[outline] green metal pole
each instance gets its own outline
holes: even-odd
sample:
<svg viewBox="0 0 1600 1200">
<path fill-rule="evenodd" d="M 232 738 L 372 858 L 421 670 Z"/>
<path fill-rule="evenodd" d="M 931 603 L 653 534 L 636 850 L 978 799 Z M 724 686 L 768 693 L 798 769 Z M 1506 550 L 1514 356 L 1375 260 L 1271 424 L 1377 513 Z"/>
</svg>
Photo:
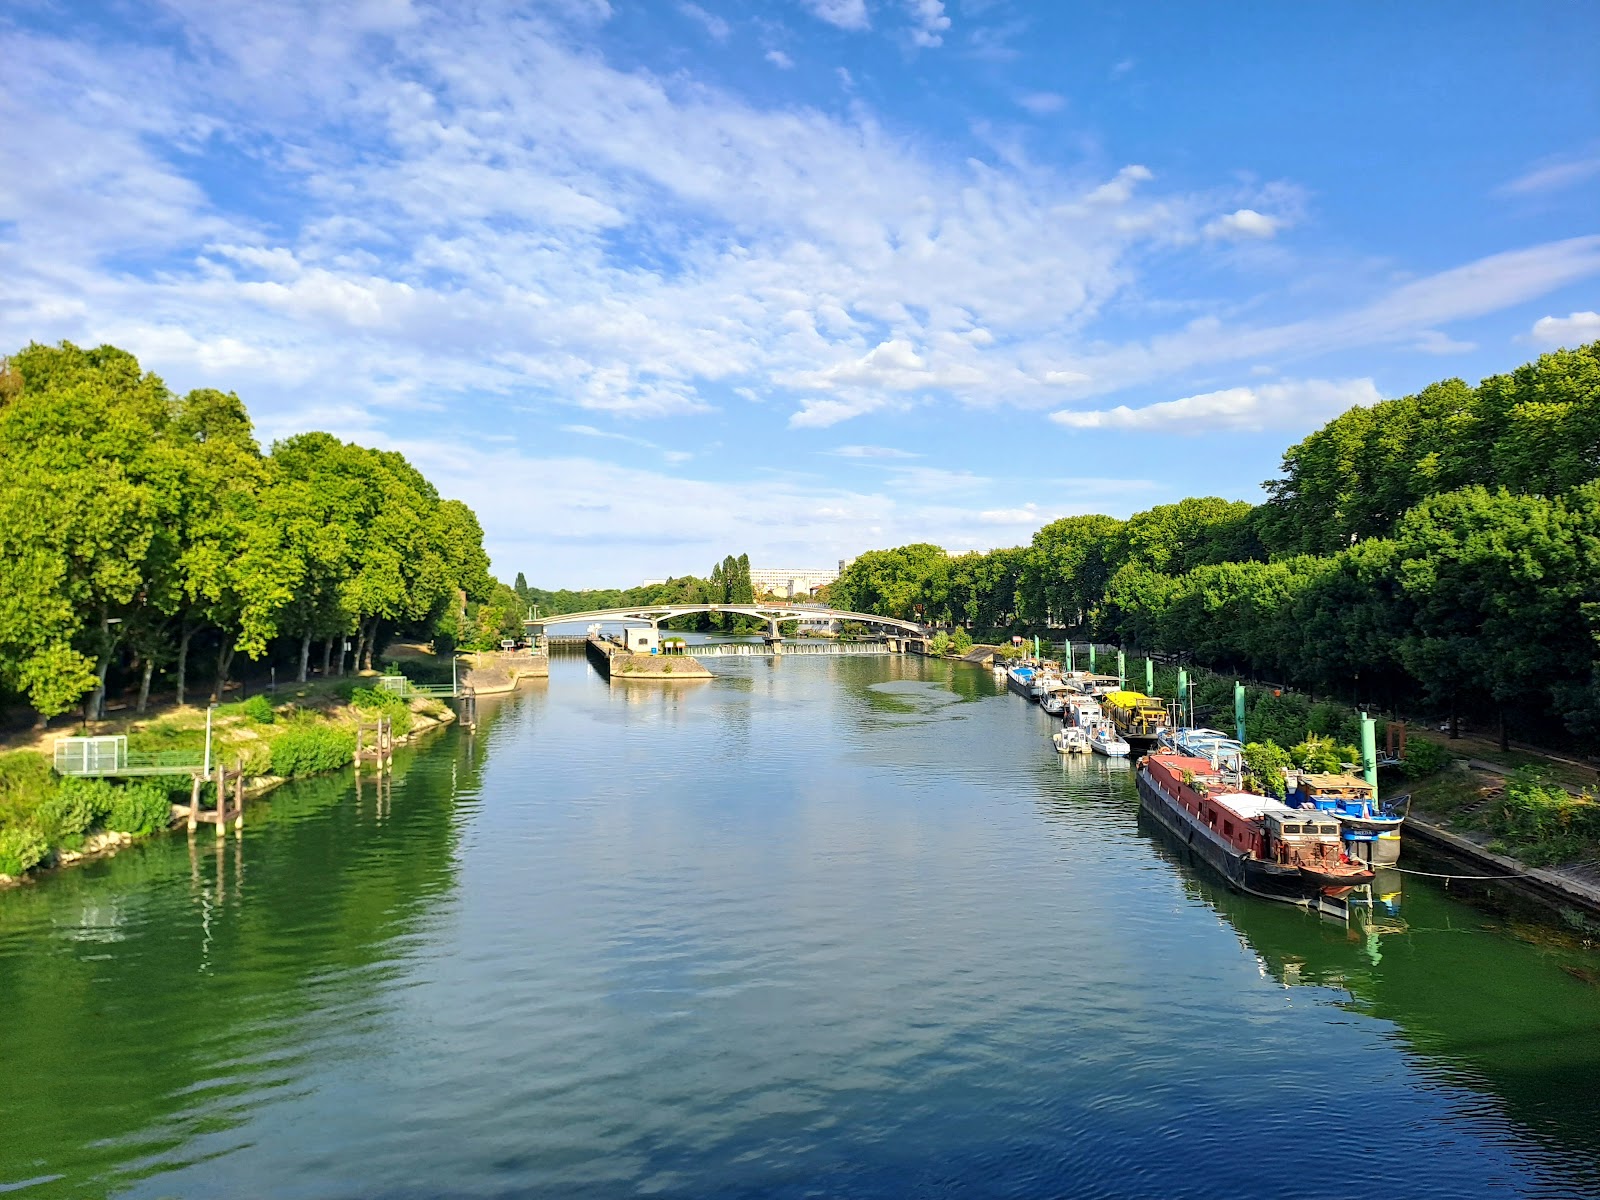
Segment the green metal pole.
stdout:
<svg viewBox="0 0 1600 1200">
<path fill-rule="evenodd" d="M 1146 674 L 1147 694 L 1154 694 L 1153 658 L 1147 657 L 1146 662 Z"/>
<path fill-rule="evenodd" d="M 1040 642 L 1039 638 L 1036 634 L 1033 640 L 1034 644 L 1034 657 L 1036 660 L 1040 658 Z"/>
<path fill-rule="evenodd" d="M 1187 719 L 1189 683 L 1186 669 L 1180 668 L 1178 674 L 1178 698 L 1182 720 L 1186 723 Z"/>
<path fill-rule="evenodd" d="M 1089 670 L 1091 674 L 1096 673 L 1096 644 L 1091 640 L 1088 647 L 1089 653 Z"/>
<path fill-rule="evenodd" d="M 1125 654 L 1123 650 L 1119 649 L 1117 654 L 1118 664 L 1118 668 L 1119 690 L 1126 690 L 1126 669 Z"/>
<path fill-rule="evenodd" d="M 1074 668 L 1072 643 L 1068 639 L 1064 644 L 1064 664 L 1066 672 L 1070 673 Z"/>
<path fill-rule="evenodd" d="M 1246 742 L 1246 697 L 1244 685 L 1236 680 L 1235 687 L 1235 711 L 1237 726 L 1238 741 L 1242 744 Z"/>
<path fill-rule="evenodd" d="M 1363 712 L 1361 716 L 1361 752 L 1365 778 L 1368 785 L 1376 789 L 1377 785 L 1377 767 L 1375 725 L 1375 720 Z"/>
</svg>

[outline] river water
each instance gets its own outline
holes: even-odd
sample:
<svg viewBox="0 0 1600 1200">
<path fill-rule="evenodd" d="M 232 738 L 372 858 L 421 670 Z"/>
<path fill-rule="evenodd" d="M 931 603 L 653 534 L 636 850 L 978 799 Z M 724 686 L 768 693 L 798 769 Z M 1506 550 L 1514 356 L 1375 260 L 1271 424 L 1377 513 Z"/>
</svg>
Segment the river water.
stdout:
<svg viewBox="0 0 1600 1200">
<path fill-rule="evenodd" d="M 1056 759 L 1044 715 L 974 668 L 911 658 L 716 659 L 710 683 L 607 686 L 580 657 L 556 658 L 550 680 L 483 707 L 477 735 L 451 729 L 400 755 L 389 791 L 342 776 L 285 787 L 253 808 L 242 840 L 174 835 L 0 896 L 0 1185 L 25 1197 L 993 1196 L 1272 1197 L 1600 1196 L 1600 957 L 1563 929 L 1484 909 L 1413 878 L 1397 908 L 1350 928 L 1231 894 L 1188 867 L 1141 820 L 1127 765 Z"/>
</svg>

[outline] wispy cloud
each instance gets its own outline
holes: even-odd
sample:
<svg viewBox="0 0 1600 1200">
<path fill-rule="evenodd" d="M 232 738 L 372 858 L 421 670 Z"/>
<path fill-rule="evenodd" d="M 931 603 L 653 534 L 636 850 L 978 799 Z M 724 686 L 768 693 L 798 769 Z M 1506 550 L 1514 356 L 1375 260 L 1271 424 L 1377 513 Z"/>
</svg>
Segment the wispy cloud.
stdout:
<svg viewBox="0 0 1600 1200">
<path fill-rule="evenodd" d="M 1575 185 L 1600 174 L 1600 148 L 1592 148 L 1574 155 L 1547 160 L 1519 176 L 1501 185 L 1496 190 L 1498 194 L 1512 196 L 1528 196 L 1556 191 Z"/>
<path fill-rule="evenodd" d="M 771 49 L 764 56 L 765 60 L 781 69 L 786 70 L 792 69 L 795 64 L 793 59 L 781 49 Z"/>
<path fill-rule="evenodd" d="M 838 28 L 853 31 L 861 31 L 872 27 L 865 0 L 800 0 L 801 5 L 819 19 Z"/>
<path fill-rule="evenodd" d="M 1108 409 L 1079 411 L 1065 410 L 1051 414 L 1051 419 L 1067 428 L 1083 430 L 1122 430 L 1187 435 L 1225 431 L 1300 430 L 1310 428 L 1353 406 L 1376 404 L 1381 398 L 1371 378 L 1340 381 L 1305 380 L 1227 389 L 1134 408 L 1123 406 Z"/>
<path fill-rule="evenodd" d="M 1050 92 L 1032 92 L 1020 96 L 1017 102 L 1023 108 L 1036 115 L 1048 115 L 1061 111 L 1066 105 L 1066 98 L 1058 93 Z"/>
<path fill-rule="evenodd" d="M 731 27 L 725 19 L 708 11 L 697 4 L 685 2 L 679 5 L 679 11 L 703 27 L 712 38 L 718 41 L 724 41 L 730 36 Z"/>
<path fill-rule="evenodd" d="M 946 15 L 943 0 L 903 0 L 913 22 L 911 36 L 914 45 L 927 48 L 942 46 L 944 33 L 951 28 L 951 19 Z"/>
<path fill-rule="evenodd" d="M 896 448 L 868 445 L 842 445 L 826 453 L 839 457 L 859 459 L 909 459 L 919 457 L 917 454 Z"/>
</svg>

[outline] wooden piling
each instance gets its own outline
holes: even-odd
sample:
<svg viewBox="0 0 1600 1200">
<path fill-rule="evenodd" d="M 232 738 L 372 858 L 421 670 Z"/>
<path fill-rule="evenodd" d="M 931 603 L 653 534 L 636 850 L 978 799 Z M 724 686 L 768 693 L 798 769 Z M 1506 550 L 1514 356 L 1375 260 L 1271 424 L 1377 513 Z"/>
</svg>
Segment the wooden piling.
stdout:
<svg viewBox="0 0 1600 1200">
<path fill-rule="evenodd" d="M 192 834 L 197 829 L 201 790 L 203 781 L 201 773 L 196 772 L 192 779 L 191 799 L 187 817 L 187 831 Z"/>
</svg>

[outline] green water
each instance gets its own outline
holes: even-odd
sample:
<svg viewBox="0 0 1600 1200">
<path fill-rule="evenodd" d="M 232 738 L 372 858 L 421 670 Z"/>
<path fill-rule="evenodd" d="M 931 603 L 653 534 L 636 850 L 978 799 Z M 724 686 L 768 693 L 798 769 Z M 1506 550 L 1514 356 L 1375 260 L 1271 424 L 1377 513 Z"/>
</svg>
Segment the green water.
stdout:
<svg viewBox="0 0 1600 1200">
<path fill-rule="evenodd" d="M 342 776 L 284 788 L 253 809 L 243 839 L 175 835 L 0 896 L 0 1187 L 26 1195 L 368 1197 L 582 1195 L 1570 1196 L 1600 1194 L 1600 957 L 1575 933 L 1408 880 L 1395 914 L 1348 928 L 1230 894 L 1190 868 L 1142 822 L 1126 764 L 1056 758 L 1043 715 L 974 669 L 913 659 L 714 660 L 709 684 L 608 686 L 578 657 L 556 660 L 550 681 L 483 708 L 477 736 L 451 730 L 400 756 L 389 791 Z"/>
</svg>

